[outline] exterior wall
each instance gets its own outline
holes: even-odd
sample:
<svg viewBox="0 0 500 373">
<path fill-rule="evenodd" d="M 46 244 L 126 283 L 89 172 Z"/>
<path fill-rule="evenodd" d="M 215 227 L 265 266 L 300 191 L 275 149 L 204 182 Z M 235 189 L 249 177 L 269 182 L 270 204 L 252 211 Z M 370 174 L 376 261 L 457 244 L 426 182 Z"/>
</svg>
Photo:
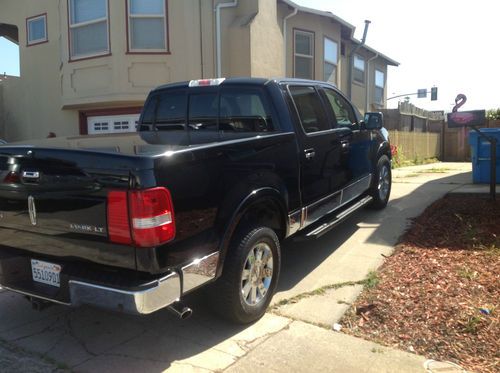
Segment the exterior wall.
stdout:
<svg viewBox="0 0 500 373">
<path fill-rule="evenodd" d="M 258 0 L 239 1 L 238 7 L 222 9 L 221 13 L 221 77 L 251 76 L 251 24 L 254 18 L 258 13 Z M 216 50 L 215 41 L 212 48 Z M 219 1 L 219 3 L 223 3 L 227 1 Z M 214 30 L 214 40 L 216 37 Z M 212 77 L 215 77 L 215 71 Z"/>
<path fill-rule="evenodd" d="M 204 30 L 200 29 L 200 2 L 196 0 L 168 1 L 168 28 L 169 50 L 168 54 L 137 54 L 127 53 L 127 36 L 126 1 L 109 1 L 111 55 L 72 62 L 68 62 L 69 54 L 67 24 L 67 1 L 61 1 L 61 19 L 64 26 L 61 34 L 63 62 L 62 73 L 62 104 L 64 108 L 85 107 L 89 105 L 108 106 L 136 105 L 143 103 L 147 94 L 153 87 L 174 81 L 202 78 L 201 34 L 211 34 L 212 24 L 206 20 L 202 23 Z"/>
<path fill-rule="evenodd" d="M 324 45 L 324 36 L 328 37 L 338 43 L 339 55 L 339 62 L 340 60 L 341 30 L 340 24 L 334 23 L 328 18 L 300 12 L 296 15 L 288 19 L 287 24 L 287 44 L 286 48 L 287 62 L 286 76 L 290 77 L 294 77 L 294 39 L 293 30 L 297 29 L 314 33 L 314 79 L 322 80 L 324 75 L 323 69 L 324 55 L 323 49 Z M 341 82 L 340 74 L 341 68 L 340 63 L 337 67 L 337 82 Z M 282 7 L 280 14 L 288 14 L 291 12 Z"/>
<path fill-rule="evenodd" d="M 0 18 L 1 22 L 17 25 L 19 34 L 20 62 L 21 79 L 8 79 L 1 83 L 4 87 L 4 115 L 5 137 L 8 141 L 13 141 L 23 139 L 46 137 L 49 132 L 55 132 L 57 136 L 78 134 L 77 119 L 77 113 L 73 112 L 61 111 L 61 95 L 60 76 L 61 54 L 59 48 L 59 30 L 58 3 L 50 0 L 41 0 L 34 2 L 27 0 L 18 0 L 14 1 L 3 1 Z M 48 42 L 27 47 L 26 18 L 38 15 L 47 12 L 47 20 Z"/>
<path fill-rule="evenodd" d="M 278 17 L 276 1 L 263 0 L 259 0 L 259 12 L 251 24 L 251 76 L 258 77 L 284 77 L 283 64 L 284 47 L 283 36 L 281 29 L 282 20 Z"/>
<path fill-rule="evenodd" d="M 1 2 L 0 22 L 17 26 L 19 33 L 20 63 L 21 79 L 8 79 L 1 84 L 3 91 L 3 115 L 0 111 L 0 135 L 11 141 L 46 137 L 50 131 L 58 136 L 71 136 L 86 132 L 86 118 L 98 109 L 100 113 L 136 113 L 143 104 L 149 91 L 159 85 L 175 81 L 216 77 L 216 31 L 214 7 L 219 3 L 227 3 L 227 0 L 168 0 L 167 14 L 169 53 L 155 54 L 128 53 L 126 0 L 108 0 L 109 8 L 110 54 L 93 58 L 70 61 L 68 21 L 68 0 L 18 0 Z M 337 71 L 337 82 L 340 89 L 347 92 L 349 62 L 347 58 L 350 41 L 341 39 L 341 24 L 327 17 L 301 11 L 287 21 L 287 45 L 284 45 L 283 18 L 294 10 L 277 0 L 240 0 L 237 7 L 221 9 L 221 52 L 222 76 L 294 77 L 294 28 L 314 32 L 315 38 L 314 79 L 323 80 L 323 39 L 327 37 L 337 42 L 339 51 Z M 26 18 L 47 13 L 48 42 L 28 47 L 26 41 Z M 386 61 L 379 58 L 370 64 L 368 101 L 370 105 L 374 92 L 374 71 L 376 65 L 387 74 Z M 352 83 L 352 100 L 363 112 L 367 103 L 365 87 Z M 341 56 L 341 43 L 346 43 L 346 56 Z M 364 51 L 370 57 L 372 52 Z"/>
</svg>

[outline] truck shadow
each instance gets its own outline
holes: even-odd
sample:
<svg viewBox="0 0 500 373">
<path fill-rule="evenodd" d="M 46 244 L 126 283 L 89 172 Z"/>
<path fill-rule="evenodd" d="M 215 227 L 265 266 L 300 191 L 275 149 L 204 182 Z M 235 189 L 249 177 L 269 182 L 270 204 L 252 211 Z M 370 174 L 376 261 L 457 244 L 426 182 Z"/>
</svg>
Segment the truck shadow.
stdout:
<svg viewBox="0 0 500 373">
<path fill-rule="evenodd" d="M 195 311 L 189 320 L 180 320 L 165 309 L 151 315 L 139 317 L 108 312 L 86 307 L 76 309 L 54 306 L 42 312 L 31 310 L 29 303 L 19 295 L 0 290 L 0 343 L 4 340 L 15 345 L 51 358 L 78 372 L 161 372 L 169 368 L 188 370 L 198 369 L 223 370 L 251 349 L 253 343 L 285 327 L 291 321 L 287 319 L 268 314 L 252 325 L 242 326 L 227 323 L 212 315 L 208 309 L 205 299 L 194 293 L 185 302 Z M 349 268 L 342 268 L 348 261 L 337 260 L 357 247 L 370 257 L 370 251 L 374 249 L 373 257 L 381 255 L 377 252 L 379 245 L 392 247 L 407 227 L 409 219 L 419 215 L 427 205 L 461 184 L 467 175 L 456 174 L 420 184 L 414 183 L 396 183 L 392 200 L 384 211 L 360 210 L 326 235 L 314 241 L 295 242 L 291 240 L 283 242 L 282 271 L 278 291 L 290 290 L 320 266 L 329 265 L 328 270 L 349 272 Z"/>
<path fill-rule="evenodd" d="M 376 211 L 365 208 L 359 210 L 335 228 L 318 239 L 307 240 L 289 239 L 282 243 L 282 269 L 278 291 L 286 291 L 291 289 L 312 272 L 320 266 L 331 264 L 330 271 L 334 272 L 342 270 L 338 266 L 345 265 L 349 262 L 344 260 L 350 251 L 356 251 L 356 255 L 360 261 L 377 255 L 382 258 L 379 252 L 382 246 L 390 248 L 397 244 L 399 238 L 406 230 L 412 219 L 417 216 L 430 204 L 452 190 L 471 180 L 470 172 L 466 172 L 438 178 L 423 183 L 419 182 L 418 177 L 395 180 L 390 202 L 384 210 Z M 365 275 L 374 267 L 367 266 Z M 359 280 L 363 278 L 346 278 L 346 280 Z"/>
<path fill-rule="evenodd" d="M 170 367 L 190 371 L 197 368 L 214 370 L 226 368 L 246 352 L 246 344 L 273 331 L 267 316 L 251 326 L 243 326 L 227 323 L 212 315 L 203 300 L 193 295 L 188 301 L 195 311 L 192 317 L 182 321 L 165 309 L 153 314 L 140 317 L 109 312 L 87 307 L 72 309 L 61 306 L 52 306 L 42 312 L 32 310 L 30 304 L 21 295 L 0 291 L 0 344 L 6 342 L 57 361 L 60 365 L 79 372 L 162 372 Z"/>
</svg>

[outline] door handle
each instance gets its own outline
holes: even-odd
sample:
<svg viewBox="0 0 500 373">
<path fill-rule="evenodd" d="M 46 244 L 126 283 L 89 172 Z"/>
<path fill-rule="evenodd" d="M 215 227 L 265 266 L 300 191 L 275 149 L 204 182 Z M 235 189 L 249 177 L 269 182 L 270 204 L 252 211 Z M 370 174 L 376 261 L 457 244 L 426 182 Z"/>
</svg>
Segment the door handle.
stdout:
<svg viewBox="0 0 500 373">
<path fill-rule="evenodd" d="M 349 140 L 341 140 L 341 146 L 342 150 L 348 150 L 350 146 L 350 144 Z"/>
<path fill-rule="evenodd" d="M 306 160 L 307 159 L 311 159 L 315 157 L 315 149 L 313 148 L 309 148 L 311 149 L 305 149 L 304 151 Z"/>
</svg>

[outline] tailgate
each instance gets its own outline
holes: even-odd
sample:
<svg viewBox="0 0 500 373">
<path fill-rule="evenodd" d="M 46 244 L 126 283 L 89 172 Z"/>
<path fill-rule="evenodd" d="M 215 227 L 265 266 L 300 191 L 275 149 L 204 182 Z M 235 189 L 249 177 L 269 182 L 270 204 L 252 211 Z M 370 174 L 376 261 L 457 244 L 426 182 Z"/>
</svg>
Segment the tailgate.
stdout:
<svg viewBox="0 0 500 373">
<path fill-rule="evenodd" d="M 107 196 L 109 190 L 127 190 L 134 179 L 149 166 L 144 158 L 118 154 L 87 151 L 59 149 L 43 149 L 24 147 L 1 147 L 0 152 L 0 246 L 18 249 L 38 254 L 38 257 L 50 256 L 63 257 L 67 260 L 83 259 L 100 264 L 135 269 L 135 249 L 129 246 L 110 243 L 108 238 L 107 223 Z"/>
</svg>

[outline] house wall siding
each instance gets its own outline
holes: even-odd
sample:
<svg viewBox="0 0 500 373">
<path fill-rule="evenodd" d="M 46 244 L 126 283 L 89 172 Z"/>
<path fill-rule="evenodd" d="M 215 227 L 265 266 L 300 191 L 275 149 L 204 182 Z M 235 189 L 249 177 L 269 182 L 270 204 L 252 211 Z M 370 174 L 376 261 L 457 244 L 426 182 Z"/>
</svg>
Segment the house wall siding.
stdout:
<svg viewBox="0 0 500 373">
<path fill-rule="evenodd" d="M 45 137 L 52 131 L 58 136 L 72 136 L 82 133 L 78 120 L 81 112 L 98 109 L 135 109 L 143 105 L 149 91 L 159 85 L 176 81 L 216 77 L 216 31 L 214 7 L 219 3 L 227 3 L 227 0 L 168 0 L 168 54 L 144 54 L 128 53 L 126 0 L 109 0 L 110 54 L 94 58 L 70 61 L 68 18 L 68 0 L 18 0 L 3 2 L 0 14 L 0 23 L 16 25 L 19 31 L 20 65 L 21 79 L 3 82 L 4 97 L 0 117 L 0 135 L 11 141 Z M 347 45 L 346 56 L 341 56 L 341 24 L 330 18 L 301 11 L 287 22 L 287 44 L 284 46 L 283 18 L 293 12 L 292 8 L 278 1 L 264 0 L 239 0 L 238 7 L 221 9 L 222 43 L 221 54 L 222 76 L 294 77 L 294 28 L 314 32 L 314 79 L 323 80 L 323 39 L 327 37 L 337 42 L 339 49 L 339 60 L 337 68 L 337 84 L 345 93 L 348 87 L 349 51 Z M 48 43 L 26 47 L 26 18 L 47 12 Z M 366 104 L 366 88 L 353 83 L 352 96 L 354 104 L 363 112 Z M 374 70 L 376 65 L 387 74 L 385 60 L 379 59 L 370 64 L 369 103 L 374 94 L 373 89 Z"/>
</svg>

